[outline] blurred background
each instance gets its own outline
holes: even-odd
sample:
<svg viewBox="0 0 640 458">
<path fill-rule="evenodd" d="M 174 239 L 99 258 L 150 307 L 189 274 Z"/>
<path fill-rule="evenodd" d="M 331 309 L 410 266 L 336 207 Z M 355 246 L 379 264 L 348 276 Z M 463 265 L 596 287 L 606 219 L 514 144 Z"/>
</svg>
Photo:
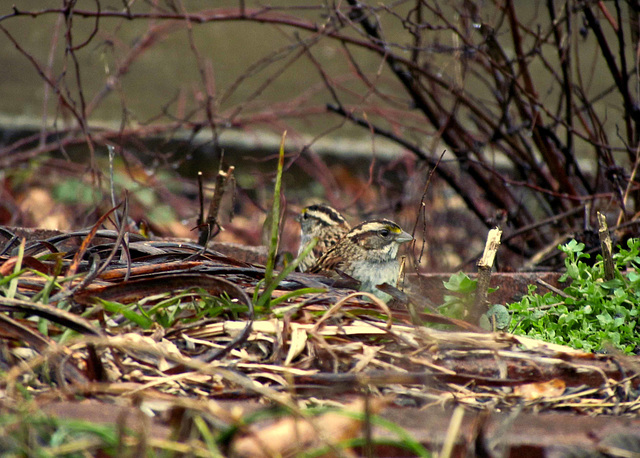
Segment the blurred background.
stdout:
<svg viewBox="0 0 640 458">
<path fill-rule="evenodd" d="M 218 169 L 235 167 L 232 182 L 227 186 L 218 218 L 223 229 L 214 240 L 253 245 L 264 244 L 263 226 L 269 210 L 281 136 L 287 131 L 282 250 L 296 252 L 299 229 L 293 218 L 305 204 L 323 201 L 342 211 L 352 224 L 376 216 L 389 217 L 417 236 L 409 251 L 411 268 L 421 272 L 472 270 L 489 229 L 499 224 L 505 232 L 497 266 L 502 270 L 556 269 L 560 262 L 554 247 L 571 237 L 597 244 L 596 211 L 604 212 L 618 242 L 637 233 L 638 83 L 638 4 L 631 1 L 592 2 L 580 1 L 399 1 L 389 2 L 134 0 L 0 1 L 0 225 L 70 230 L 90 226 L 112 207 L 111 185 L 118 202 L 127 195 L 132 229 L 142 224 L 154 235 L 198 239 L 198 171 L 204 175 L 206 210 Z M 107 146 L 114 150 L 112 177 Z"/>
</svg>

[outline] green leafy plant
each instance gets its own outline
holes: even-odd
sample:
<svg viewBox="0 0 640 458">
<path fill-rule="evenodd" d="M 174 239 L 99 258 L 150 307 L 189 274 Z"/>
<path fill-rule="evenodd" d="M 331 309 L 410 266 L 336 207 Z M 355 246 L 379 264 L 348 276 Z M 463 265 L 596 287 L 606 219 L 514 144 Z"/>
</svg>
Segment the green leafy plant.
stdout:
<svg viewBox="0 0 640 458">
<path fill-rule="evenodd" d="M 469 309 L 473 303 L 477 285 L 477 281 L 472 279 L 466 274 L 462 272 L 452 274 L 448 281 L 443 282 L 445 289 L 451 293 L 444 296 L 444 302 L 439 309 L 441 313 L 447 316 L 460 319 L 464 319 L 465 311 Z"/>
<path fill-rule="evenodd" d="M 537 294 L 535 285 L 530 285 L 528 293 L 520 302 L 510 304 L 509 308 L 513 315 L 513 333 L 526 335 L 555 343 L 567 345 L 587 351 L 600 351 L 608 344 L 626 353 L 637 353 L 636 347 L 640 339 L 640 329 L 637 324 L 638 308 L 640 301 L 640 239 L 628 240 L 627 249 L 618 247 L 618 252 L 613 255 L 617 274 L 613 280 L 604 281 L 602 256 L 598 255 L 592 266 L 584 261 L 591 256 L 584 252 L 585 245 L 574 240 L 558 248 L 566 255 L 565 263 L 566 273 L 560 278 L 560 282 L 570 282 L 561 294 L 552 292 Z"/>
<path fill-rule="evenodd" d="M 477 285 L 477 280 L 471 278 L 463 272 L 459 272 L 450 276 L 448 281 L 443 282 L 444 287 L 451 293 L 444 296 L 444 302 L 439 309 L 441 313 L 449 317 L 460 319 L 467 318 L 468 311 L 472 308 L 474 304 Z M 506 326 L 505 321 L 508 321 L 508 314 L 502 305 L 497 304 L 492 306 L 487 314 L 482 320 L 481 325 L 487 329 L 493 329 L 494 325 L 498 329 L 502 329 Z M 494 292 L 497 288 L 489 288 L 488 293 Z"/>
</svg>

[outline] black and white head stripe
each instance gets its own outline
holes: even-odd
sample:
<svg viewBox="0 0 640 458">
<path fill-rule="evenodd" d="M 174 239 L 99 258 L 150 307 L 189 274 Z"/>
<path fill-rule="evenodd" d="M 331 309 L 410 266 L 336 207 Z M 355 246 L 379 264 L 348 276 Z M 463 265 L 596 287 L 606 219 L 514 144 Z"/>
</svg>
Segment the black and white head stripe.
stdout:
<svg viewBox="0 0 640 458">
<path fill-rule="evenodd" d="M 317 204 L 304 208 L 301 213 L 301 218 L 305 219 L 308 218 L 315 218 L 322 224 L 326 226 L 341 225 L 346 225 L 347 223 L 340 213 L 328 205 Z"/>
<path fill-rule="evenodd" d="M 349 232 L 348 236 L 354 240 L 358 240 L 374 234 L 387 234 L 400 235 L 404 232 L 395 222 L 385 219 L 379 219 L 373 220 L 366 221 L 356 226 Z"/>
</svg>

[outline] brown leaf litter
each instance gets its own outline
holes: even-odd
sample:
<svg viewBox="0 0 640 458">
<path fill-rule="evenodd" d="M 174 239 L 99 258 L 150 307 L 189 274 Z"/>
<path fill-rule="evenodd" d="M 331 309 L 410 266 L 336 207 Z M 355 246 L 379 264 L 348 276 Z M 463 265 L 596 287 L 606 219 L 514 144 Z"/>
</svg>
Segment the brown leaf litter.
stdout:
<svg viewBox="0 0 640 458">
<path fill-rule="evenodd" d="M 27 270 L 12 279 L 0 299 L 1 363 L 6 371 L 0 380 L 4 409 L 21 398 L 19 387 L 26 386 L 41 406 L 54 406 L 78 396 L 155 413 L 153 422 L 163 434 L 176 418 L 185 421 L 185 412 L 197 412 L 238 431 L 228 450 L 242 456 L 291 455 L 312 447 L 358 436 L 364 420 L 325 411 L 311 421 L 303 411 L 306 406 L 344 405 L 347 411 L 362 411 L 365 399 L 372 403 L 368 412 L 433 411 L 452 416 L 444 407 L 463 406 L 468 416 L 475 417 L 474 436 L 460 435 L 458 439 L 469 446 L 480 437 L 495 439 L 495 417 L 476 417 L 479 412 L 515 412 L 525 416 L 532 413 L 636 416 L 640 408 L 638 359 L 615 354 L 592 354 L 511 334 L 482 332 L 473 326 L 424 312 L 418 314 L 424 322 L 437 321 L 439 327 L 415 326 L 405 305 L 386 305 L 321 276 L 293 273 L 274 291 L 273 300 L 302 288 L 324 288 L 326 292 L 295 295 L 267 310 L 254 310 L 254 294 L 265 269 L 185 241 L 149 241 L 130 233 L 126 239 L 112 231 L 86 231 L 27 241 L 21 255 L 16 242 L 7 243 L 0 259 L 0 271 L 7 277 L 19 264 Z M 220 298 L 220 313 L 210 316 L 185 306 L 168 328 L 153 322 L 147 330 L 104 308 L 105 300 L 146 318 L 156 305 L 179 294 L 188 305 L 208 296 Z M 242 426 L 243 414 L 236 409 L 256 409 L 256 403 L 282 406 L 290 416 L 260 428 Z M 71 329 L 77 337 L 58 339 Z M 54 283 L 47 275 L 62 273 Z M 76 275 L 67 279 L 63 274 L 78 270 Z"/>
</svg>

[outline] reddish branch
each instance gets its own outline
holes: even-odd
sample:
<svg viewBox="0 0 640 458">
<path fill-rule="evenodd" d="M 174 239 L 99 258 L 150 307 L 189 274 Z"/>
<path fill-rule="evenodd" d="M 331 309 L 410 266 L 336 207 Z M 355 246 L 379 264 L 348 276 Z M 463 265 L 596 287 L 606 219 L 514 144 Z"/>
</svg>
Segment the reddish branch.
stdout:
<svg viewBox="0 0 640 458">
<path fill-rule="evenodd" d="M 622 99 L 626 137 L 621 140 L 632 164 L 637 153 L 640 110 L 631 90 L 634 71 L 625 54 L 627 38 L 619 0 L 614 1 L 615 15 L 601 2 L 597 4 L 615 33 L 618 57 L 591 4 L 580 2 L 575 11 L 564 7 L 559 18 L 554 0 L 545 0 L 551 23 L 547 30 L 524 25 L 512 0 L 507 0 L 495 11 L 503 16 L 492 23 L 472 1 L 457 10 L 461 19 L 455 23 L 442 5 L 420 2 L 404 16 L 390 6 L 371 6 L 350 0 L 341 8 L 308 7 L 290 8 L 234 8 L 190 12 L 178 1 L 179 11 L 156 9 L 150 12 L 103 11 L 98 0 L 95 10 L 75 9 L 75 2 L 66 2 L 63 7 L 24 11 L 15 6 L 0 22 L 22 16 L 62 15 L 66 19 L 67 55 L 73 64 L 79 100 L 77 105 L 70 93 L 46 75 L 34 57 L 24 50 L 1 24 L 0 28 L 58 96 L 62 108 L 70 110 L 91 149 L 93 141 L 105 141 L 112 134 L 88 129 L 87 117 L 127 72 L 132 62 L 176 24 L 191 29 L 194 24 L 241 21 L 288 27 L 311 33 L 303 39 L 296 36 L 290 49 L 281 50 L 249 67 L 216 103 L 211 69 L 189 34 L 191 49 L 196 59 L 206 100 L 196 111 L 171 124 L 176 128 L 211 128 L 215 143 L 218 125 L 222 122 L 241 124 L 258 120 L 280 126 L 287 115 L 293 113 L 291 99 L 276 105 L 283 110 L 255 114 L 240 120 L 236 117 L 297 59 L 306 55 L 318 71 L 333 103 L 328 109 L 378 135 L 391 139 L 431 165 L 436 161 L 430 152 L 410 136 L 421 137 L 434 130 L 456 157 L 462 174 L 458 177 L 452 168 L 442 164 L 437 171 L 481 221 L 487 224 L 495 210 L 506 211 L 514 228 L 535 227 L 540 212 L 574 214 L 566 211 L 581 201 L 603 199 L 617 193 L 619 205 L 625 210 L 624 188 L 632 189 L 614 157 L 615 148 L 607 138 L 606 123 L 593 106 L 606 92 L 590 98 L 580 72 L 572 73 L 573 22 L 581 12 L 601 51 L 615 91 Z M 74 52 L 87 45 L 96 34 L 102 17 L 131 20 L 168 21 L 161 26 L 154 26 L 130 52 L 97 95 L 85 106 L 80 70 Z M 326 71 L 312 53 L 312 47 L 325 37 L 342 44 L 355 77 L 366 87 L 367 95 L 360 97 L 360 104 L 348 106 L 345 94 L 359 96 Z M 462 46 L 453 49 L 462 70 L 454 78 L 430 62 L 428 31 L 447 30 Z M 370 80 L 351 51 L 352 47 L 378 54 L 400 84 L 403 94 L 386 94 Z M 265 79 L 248 98 L 223 115 L 215 111 L 244 80 L 287 53 L 292 53 L 281 69 Z M 594 150 L 599 168 L 594 178 L 585 176 L 576 162 L 576 142 L 584 143 Z M 412 45 L 399 45 L 385 38 L 379 19 L 385 14 L 399 22 Z M 79 44 L 73 42 L 72 21 L 75 17 L 96 19 L 90 36 Z M 5 159 L 22 160 L 57 148 L 53 146 L 15 153 L 29 143 L 16 143 L 0 153 Z M 369 101 L 375 97 L 388 105 L 400 106 L 408 99 L 414 109 L 411 117 L 400 118 Z M 511 170 L 525 178 L 514 179 L 498 171 L 488 151 L 502 153 L 510 163 Z M 487 85 L 490 101 L 464 87 L 466 76 Z M 545 87 L 561 93 L 555 108 L 546 106 L 540 93 Z M 321 23 L 295 16 L 296 11 L 316 10 L 328 13 Z M 541 205 L 526 203 L 515 185 L 533 190 Z M 541 83 L 531 63 L 539 61 L 551 77 Z M 556 48 L 559 63 L 554 63 L 542 49 L 550 45 Z M 554 234 L 544 234 L 538 240 L 528 239 L 529 248 L 552 239 Z M 192 123 L 187 120 L 204 109 L 207 123 Z M 120 136 L 144 134 L 147 129 L 123 129 Z M 73 129 L 60 144 L 77 142 Z M 427 17 L 432 17 L 441 24 L 429 24 Z M 365 111 L 364 116 L 356 115 L 355 109 Z"/>
</svg>

